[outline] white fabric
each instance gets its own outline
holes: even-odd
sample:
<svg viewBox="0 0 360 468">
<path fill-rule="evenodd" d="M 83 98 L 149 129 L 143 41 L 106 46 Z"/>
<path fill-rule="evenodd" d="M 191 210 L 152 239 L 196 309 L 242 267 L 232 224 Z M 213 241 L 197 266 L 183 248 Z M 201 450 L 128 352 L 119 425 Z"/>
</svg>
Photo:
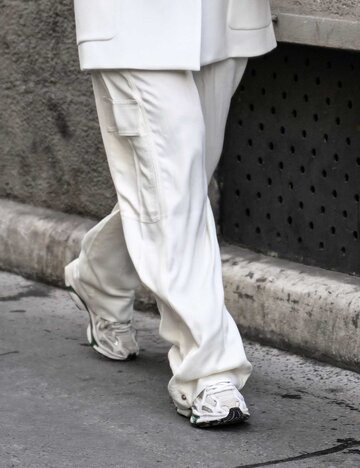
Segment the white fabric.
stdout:
<svg viewBox="0 0 360 468">
<path fill-rule="evenodd" d="M 74 0 L 77 38 L 79 48 L 80 64 L 82 69 L 112 69 L 127 68 L 136 69 L 199 70 L 202 65 L 232 57 L 249 57 L 263 54 L 273 49 L 276 44 L 271 18 L 269 0 Z"/>
<path fill-rule="evenodd" d="M 107 319 L 126 323 L 132 318 L 134 290 L 141 280 L 155 295 L 161 315 L 160 334 L 173 345 L 168 355 L 173 376 L 169 384 L 169 392 L 178 408 L 189 408 L 196 397 L 206 386 L 221 380 L 230 380 L 239 388 L 243 387 L 251 371 L 251 365 L 246 359 L 240 334 L 224 303 L 221 262 L 214 221 L 207 193 L 207 186 L 219 159 L 231 97 L 239 82 L 245 69 L 246 59 L 230 59 L 201 68 L 200 72 L 182 71 L 113 71 L 93 72 L 93 82 L 101 130 L 112 176 L 118 194 L 118 206 L 84 237 L 80 257 L 74 264 L 77 271 L 75 288 L 91 309 Z"/>
</svg>

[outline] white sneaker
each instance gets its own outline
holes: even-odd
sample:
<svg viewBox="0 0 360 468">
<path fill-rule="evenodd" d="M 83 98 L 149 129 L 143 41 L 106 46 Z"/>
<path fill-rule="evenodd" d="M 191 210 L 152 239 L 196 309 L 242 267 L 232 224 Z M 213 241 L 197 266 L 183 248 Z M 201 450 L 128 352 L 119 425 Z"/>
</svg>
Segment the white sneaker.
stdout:
<svg viewBox="0 0 360 468">
<path fill-rule="evenodd" d="M 229 381 L 220 381 L 213 385 L 207 386 L 198 396 L 195 400 L 192 406 L 191 411 L 190 423 L 194 426 L 199 427 L 206 427 L 241 423 L 249 418 L 250 414 L 243 397 L 234 385 Z"/>
<path fill-rule="evenodd" d="M 139 353 L 139 347 L 136 338 L 136 333 L 130 323 L 111 322 L 102 318 L 91 310 L 77 292 L 72 285 L 71 276 L 71 269 L 65 268 L 65 280 L 66 288 L 76 305 L 80 310 L 84 310 L 88 312 L 90 320 L 87 330 L 87 338 L 90 345 L 99 353 L 113 360 L 122 360 L 122 361 L 134 359 Z"/>
</svg>

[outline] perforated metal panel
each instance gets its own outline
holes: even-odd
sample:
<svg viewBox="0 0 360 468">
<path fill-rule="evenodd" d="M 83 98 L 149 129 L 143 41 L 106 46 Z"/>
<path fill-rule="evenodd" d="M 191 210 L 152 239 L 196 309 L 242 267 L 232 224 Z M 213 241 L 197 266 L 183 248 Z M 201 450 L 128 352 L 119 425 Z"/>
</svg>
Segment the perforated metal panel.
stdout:
<svg viewBox="0 0 360 468">
<path fill-rule="evenodd" d="M 282 257 L 343 272 L 360 274 L 360 53 L 290 45 L 280 45 L 275 52 L 264 57 L 250 60 L 244 79 L 234 98 L 230 112 L 224 150 L 219 172 L 222 190 L 221 225 L 224 239 L 265 253 L 274 252 Z"/>
</svg>

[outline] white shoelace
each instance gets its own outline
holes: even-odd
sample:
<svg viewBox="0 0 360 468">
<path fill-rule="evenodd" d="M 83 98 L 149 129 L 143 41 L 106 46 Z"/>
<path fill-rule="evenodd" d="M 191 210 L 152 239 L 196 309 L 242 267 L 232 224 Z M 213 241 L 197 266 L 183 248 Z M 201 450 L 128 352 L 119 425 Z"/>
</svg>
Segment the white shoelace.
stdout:
<svg viewBox="0 0 360 468">
<path fill-rule="evenodd" d="M 115 333 L 115 334 L 128 332 L 131 328 L 131 324 L 125 324 L 117 322 L 109 322 L 106 327 L 109 331 Z"/>
<path fill-rule="evenodd" d="M 234 385 L 229 381 L 221 381 L 214 384 L 207 386 L 205 390 L 207 395 L 211 396 L 212 395 L 216 395 L 217 393 L 221 393 L 225 391 L 234 390 Z"/>
</svg>

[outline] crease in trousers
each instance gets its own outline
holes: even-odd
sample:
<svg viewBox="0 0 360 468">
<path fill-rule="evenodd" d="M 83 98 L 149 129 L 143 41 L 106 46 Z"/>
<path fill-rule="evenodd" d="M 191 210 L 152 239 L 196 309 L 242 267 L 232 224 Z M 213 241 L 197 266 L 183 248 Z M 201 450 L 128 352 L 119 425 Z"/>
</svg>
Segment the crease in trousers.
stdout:
<svg viewBox="0 0 360 468">
<path fill-rule="evenodd" d="M 110 170 L 117 194 L 118 202 L 113 211 L 85 235 L 79 257 L 73 263 L 76 289 L 94 311 L 107 320 L 127 323 L 132 320 L 135 287 L 141 282 L 154 293 L 160 313 L 160 335 L 172 345 L 168 355 L 173 375 L 167 388 L 177 408 L 189 409 L 195 398 L 206 386 L 226 378 L 242 389 L 253 368 L 246 357 L 238 328 L 225 306 L 220 255 L 215 223 L 208 196 L 208 184 L 218 163 L 222 149 L 225 129 L 231 98 L 241 79 L 246 66 L 247 58 L 231 58 L 202 67 L 200 71 L 171 71 L 115 70 L 93 71 L 92 77 L 99 122 Z"/>
</svg>

